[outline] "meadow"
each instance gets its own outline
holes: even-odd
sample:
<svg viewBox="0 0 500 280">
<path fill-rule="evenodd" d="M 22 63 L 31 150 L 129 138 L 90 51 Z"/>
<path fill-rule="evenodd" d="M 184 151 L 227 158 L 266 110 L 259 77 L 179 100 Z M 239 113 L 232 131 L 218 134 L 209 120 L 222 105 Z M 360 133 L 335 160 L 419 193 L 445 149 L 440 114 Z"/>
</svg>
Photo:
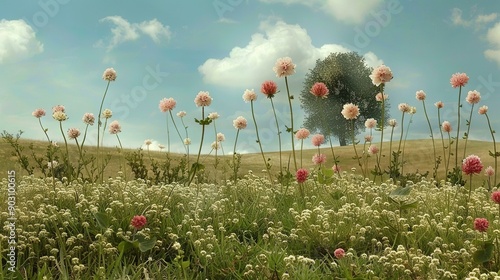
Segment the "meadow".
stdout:
<svg viewBox="0 0 500 280">
<path fill-rule="evenodd" d="M 4 132 L 0 143 L 1 169 L 5 171 L 0 184 L 1 218 L 4 222 L 0 237 L 1 279 L 500 279 L 500 193 L 496 185 L 496 143 L 452 138 L 444 122 L 442 128 L 449 138 L 406 140 L 372 143 L 371 137 L 344 147 L 329 147 L 323 136 L 310 135 L 315 149 L 284 149 L 280 152 L 245 154 L 227 151 L 226 155 L 176 154 L 167 151 L 129 150 L 119 147 L 88 147 L 78 140 L 86 137 L 73 128 L 68 130 L 67 137 L 77 141 L 54 146 L 45 130 L 48 141 L 33 141 Z M 217 117 L 204 115 L 204 108 L 212 102 L 207 92 L 200 92 L 194 101 L 202 110 L 202 119 L 196 120 L 203 132 Z M 111 111 L 100 110 L 97 120 L 87 114 L 83 120 L 89 126 L 96 121 L 98 131 L 107 129 L 99 120 L 111 118 Z M 278 78 L 291 75 L 289 59 L 280 59 L 276 64 Z M 389 82 L 387 68 L 374 69 L 375 86 Z M 355 122 L 357 106 L 347 103 L 342 112 L 346 119 Z M 176 103 L 172 98 L 160 101 L 160 110 L 171 115 Z M 62 125 L 67 117 L 63 106 L 55 106 L 52 117 Z M 101 110 L 110 82 L 117 78 L 108 68 L 102 78 L 108 82 L 101 104 Z M 265 82 L 261 91 L 268 96 L 277 92 L 271 84 Z M 329 93 L 319 84 L 311 93 L 323 98 Z M 246 120 L 239 118 L 232 123 L 238 131 L 246 128 Z M 118 135 L 120 127 L 118 123 L 110 122 L 109 133 Z M 243 98 L 253 105 L 255 93 L 245 91 Z M 403 116 L 416 114 L 409 107 L 399 105 Z M 381 130 L 373 132 L 374 138 L 391 131 L 381 123 Z M 310 138 L 297 130 L 295 141 Z M 37 110 L 33 114 L 40 122 L 45 113 Z M 461 75 L 459 90 L 466 84 Z M 382 91 L 379 98 L 383 109 L 384 95 Z M 370 131 L 377 125 L 366 123 Z M 292 119 L 290 132 L 296 132 Z M 461 158 L 465 148 L 467 157 Z M 216 151 L 219 142 L 212 145 Z"/>
</svg>

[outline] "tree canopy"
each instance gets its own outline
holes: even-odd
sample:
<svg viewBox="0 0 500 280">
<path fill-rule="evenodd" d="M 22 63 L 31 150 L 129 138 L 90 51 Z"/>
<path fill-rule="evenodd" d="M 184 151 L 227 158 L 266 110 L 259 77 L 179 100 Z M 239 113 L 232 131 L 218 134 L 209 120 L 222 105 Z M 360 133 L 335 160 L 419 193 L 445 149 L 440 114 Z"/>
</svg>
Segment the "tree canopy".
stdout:
<svg viewBox="0 0 500 280">
<path fill-rule="evenodd" d="M 305 117 L 304 126 L 312 132 L 318 132 L 338 139 L 341 146 L 347 145 L 352 137 L 351 130 L 351 123 L 343 117 L 341 113 L 343 105 L 349 103 L 353 103 L 359 107 L 360 114 L 355 122 L 355 131 L 356 135 L 365 128 L 364 123 L 366 119 L 373 118 L 377 120 L 380 125 L 381 118 L 381 102 L 377 102 L 375 98 L 376 94 L 384 89 L 374 86 L 369 76 L 372 72 L 372 68 L 367 66 L 363 57 L 353 51 L 349 53 L 333 53 L 324 59 L 317 61 L 315 66 L 306 76 L 303 89 L 300 96 L 301 106 L 305 112 Z M 325 84 L 329 90 L 329 94 L 323 99 L 311 94 L 311 88 L 316 82 L 321 82 Z M 386 106 L 385 123 L 389 117 L 387 113 L 389 105 L 389 102 L 384 102 Z"/>
</svg>

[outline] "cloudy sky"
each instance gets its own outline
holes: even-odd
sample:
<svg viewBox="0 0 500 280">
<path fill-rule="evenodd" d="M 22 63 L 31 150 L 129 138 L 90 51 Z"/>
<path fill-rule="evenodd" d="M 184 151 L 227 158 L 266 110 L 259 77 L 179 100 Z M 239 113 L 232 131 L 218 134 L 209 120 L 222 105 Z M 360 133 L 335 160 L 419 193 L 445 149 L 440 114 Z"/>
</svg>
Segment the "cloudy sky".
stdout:
<svg viewBox="0 0 500 280">
<path fill-rule="evenodd" d="M 0 1 L 0 111 L 2 115 L 0 129 L 13 133 L 19 130 L 25 131 L 24 137 L 43 140 L 45 136 L 37 121 L 31 114 L 36 108 L 44 108 L 48 114 L 41 119 L 51 138 L 62 141 L 59 125 L 51 116 L 51 108 L 59 104 L 65 106 L 69 119 L 63 123 L 63 130 L 73 127 L 85 130 L 81 118 L 86 111 L 97 114 L 106 85 L 101 73 L 111 66 L 118 72 L 118 79 L 110 85 L 104 105 L 113 111 L 113 120 L 118 120 L 122 126 L 121 141 L 125 147 L 140 148 L 145 139 L 153 139 L 155 143 L 167 144 L 167 115 L 158 109 L 158 102 L 165 97 L 172 97 L 178 102 L 173 116 L 184 137 L 184 128 L 175 114 L 181 110 L 186 111 L 185 123 L 193 143 L 190 151 L 197 151 L 201 128 L 193 119 L 201 117 L 201 110 L 192 102 L 199 91 L 209 91 L 214 103 L 205 112 L 218 112 L 220 117 L 216 122 L 217 130 L 226 135 L 225 150 L 232 150 L 236 133 L 231 121 L 241 115 L 249 120 L 249 126 L 240 132 L 238 152 L 254 152 L 258 150 L 249 104 L 241 100 L 244 89 L 255 89 L 258 93 L 263 80 L 274 80 L 282 90 L 274 100 L 281 127 L 289 124 L 289 113 L 284 87 L 284 80 L 277 78 L 272 69 L 277 58 L 289 56 L 297 66 L 295 75 L 289 77 L 291 92 L 298 96 L 302 88 L 304 76 L 315 63 L 332 52 L 356 51 L 365 57 L 368 65 L 374 67 L 384 63 L 392 69 L 395 77 L 386 87 L 392 106 L 390 114 L 399 120 L 401 115 L 397 109 L 399 103 L 406 102 L 417 108 L 408 139 L 428 138 L 429 134 L 421 102 L 415 100 L 415 92 L 423 89 L 427 94 L 426 106 L 437 136 L 437 112 L 433 104 L 440 100 L 445 103 L 442 118 L 456 123 L 458 90 L 451 87 L 449 81 L 453 73 L 466 72 L 470 78 L 463 95 L 464 102 L 467 91 L 475 89 L 482 94 L 481 105 L 499 108 L 500 99 L 493 96 L 500 94 L 500 8 L 493 2 L 448 1 L 354 0 L 187 0 L 109 1 L 41 0 L 16 4 L 12 1 Z M 277 137 L 270 102 L 260 94 L 255 106 L 257 121 L 265 150 L 277 150 Z M 485 118 L 474 112 L 471 133 L 473 139 L 491 140 Z M 171 151 L 183 151 L 183 147 L 170 121 Z M 300 127 L 304 117 L 297 97 L 294 101 L 295 128 Z M 210 125 L 204 146 L 207 153 L 214 136 L 214 130 Z M 500 112 L 489 111 L 495 129 L 500 127 Z M 117 139 L 106 133 L 104 141 L 109 146 L 117 145 Z M 290 150 L 290 138 L 285 133 L 283 147 Z M 461 115 L 468 117 L 470 105 L 465 103 Z M 95 126 L 89 132 L 94 139 L 97 134 Z M 96 143 L 91 138 L 87 143 Z"/>
</svg>

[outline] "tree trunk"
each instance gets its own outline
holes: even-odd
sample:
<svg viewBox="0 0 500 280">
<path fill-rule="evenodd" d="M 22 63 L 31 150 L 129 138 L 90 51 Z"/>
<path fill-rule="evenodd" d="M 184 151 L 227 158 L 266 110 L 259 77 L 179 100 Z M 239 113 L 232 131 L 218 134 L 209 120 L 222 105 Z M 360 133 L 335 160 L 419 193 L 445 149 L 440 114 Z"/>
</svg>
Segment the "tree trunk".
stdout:
<svg viewBox="0 0 500 280">
<path fill-rule="evenodd" d="M 339 142 L 340 146 L 347 146 L 347 140 L 343 137 L 339 137 Z"/>
</svg>

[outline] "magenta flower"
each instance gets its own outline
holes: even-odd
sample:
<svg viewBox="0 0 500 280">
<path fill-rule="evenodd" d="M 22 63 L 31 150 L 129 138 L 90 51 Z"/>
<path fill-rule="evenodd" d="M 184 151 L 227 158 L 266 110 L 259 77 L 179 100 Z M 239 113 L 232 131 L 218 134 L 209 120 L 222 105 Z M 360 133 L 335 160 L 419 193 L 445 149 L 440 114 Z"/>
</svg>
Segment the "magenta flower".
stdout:
<svg viewBox="0 0 500 280">
<path fill-rule="evenodd" d="M 480 107 L 478 111 L 478 113 L 482 115 L 486 114 L 488 110 L 488 106 L 484 105 Z"/>
<path fill-rule="evenodd" d="M 301 168 L 297 170 L 296 175 L 296 179 L 298 183 L 304 183 L 306 181 L 309 174 L 308 170 L 304 169 L 305 168 Z"/>
<path fill-rule="evenodd" d="M 93 125 L 95 121 L 95 118 L 93 114 L 91 113 L 85 113 L 83 117 L 82 116 L 82 120 L 85 124 L 89 125 Z"/>
<path fill-rule="evenodd" d="M 45 116 L 46 113 L 44 109 L 36 109 L 36 110 L 32 112 L 32 115 L 37 118 L 42 118 L 40 117 Z"/>
<path fill-rule="evenodd" d="M 474 221 L 474 229 L 480 232 L 486 232 L 489 226 L 489 223 L 487 219 L 485 218 L 476 218 Z"/>
<path fill-rule="evenodd" d="M 500 204 L 500 191 L 496 191 L 491 194 L 491 198 L 496 204 Z"/>
<path fill-rule="evenodd" d="M 52 110 L 53 113 L 60 112 L 66 113 L 65 112 L 65 107 L 62 105 L 57 105 L 53 107 Z"/>
<path fill-rule="evenodd" d="M 313 136 L 312 137 L 311 141 L 314 146 L 318 147 L 325 142 L 325 138 L 324 135 L 320 134 L 316 134 Z"/>
<path fill-rule="evenodd" d="M 482 171 L 483 167 L 483 165 L 479 157 L 475 155 L 470 155 L 464 159 L 462 165 L 462 171 L 467 175 L 478 174 Z"/>
<path fill-rule="evenodd" d="M 172 98 L 162 98 L 164 99 L 160 100 L 159 107 L 162 112 L 165 112 L 170 111 L 174 109 L 176 105 L 176 101 Z"/>
<path fill-rule="evenodd" d="M 299 140 L 303 140 L 307 138 L 310 134 L 310 131 L 309 130 L 305 128 L 303 128 L 299 129 L 295 134 L 295 137 Z"/>
<path fill-rule="evenodd" d="M 267 96 L 268 98 L 272 98 L 277 92 L 277 85 L 274 81 L 270 81 L 270 80 L 262 83 L 261 88 L 261 92 Z"/>
<path fill-rule="evenodd" d="M 322 154 L 315 154 L 312 159 L 312 161 L 315 165 L 324 164 L 326 161 L 326 155 Z"/>
<path fill-rule="evenodd" d="M 245 102 L 249 102 L 254 101 L 257 99 L 257 96 L 254 90 L 252 89 L 253 90 L 246 89 L 242 97 Z"/>
<path fill-rule="evenodd" d="M 327 87 L 324 83 L 320 82 L 316 82 L 311 88 L 310 93 L 317 97 L 322 98 L 327 98 L 327 96 L 329 93 L 329 91 Z"/>
<path fill-rule="evenodd" d="M 112 68 L 107 68 L 104 72 L 102 77 L 104 81 L 105 80 L 110 81 L 115 81 L 117 76 L 117 75 L 116 71 Z"/>
<path fill-rule="evenodd" d="M 141 229 L 146 225 L 147 221 L 146 217 L 142 215 L 135 215 L 131 220 L 130 225 L 136 229 L 136 230 L 140 230 Z"/>
<path fill-rule="evenodd" d="M 421 101 L 425 100 L 426 96 L 425 92 L 422 90 L 420 90 L 416 92 L 416 99 L 420 101 Z"/>
<path fill-rule="evenodd" d="M 467 73 L 456 73 L 454 74 L 453 74 L 450 80 L 450 84 L 451 84 L 453 88 L 465 86 L 469 80 L 469 77 L 465 74 Z"/>
<path fill-rule="evenodd" d="M 377 120 L 374 119 L 374 118 L 370 118 L 365 121 L 365 127 L 369 129 L 371 129 L 377 126 Z"/>
<path fill-rule="evenodd" d="M 447 133 L 451 132 L 452 128 L 450 122 L 448 121 L 444 121 L 442 124 L 442 130 L 445 132 L 449 132 Z"/>
<path fill-rule="evenodd" d="M 109 126 L 109 130 L 110 134 L 119 134 L 117 133 L 121 132 L 121 126 L 118 121 L 114 120 L 116 121 L 111 122 Z"/>
<path fill-rule="evenodd" d="M 336 249 L 334 252 L 334 256 L 338 259 L 340 259 L 344 257 L 345 256 L 345 252 L 344 249 L 340 248 Z"/>
<path fill-rule="evenodd" d="M 200 91 L 195 98 L 195 100 L 194 101 L 197 107 L 201 107 L 210 106 L 212 99 L 207 91 Z"/>
<path fill-rule="evenodd" d="M 356 119 L 359 115 L 359 108 L 358 106 L 351 103 L 349 103 L 343 105 L 343 109 L 341 112 L 345 119 L 350 120 Z"/>
<path fill-rule="evenodd" d="M 376 101 L 381 102 L 383 100 L 387 100 L 388 98 L 388 94 L 383 94 L 382 92 L 378 92 L 380 93 L 376 94 L 375 99 L 376 97 Z"/>
<path fill-rule="evenodd" d="M 80 131 L 76 128 L 70 128 L 68 131 L 68 138 L 71 139 L 76 139 L 79 135 L 80 137 Z"/>
<path fill-rule="evenodd" d="M 236 129 L 240 130 L 241 129 L 245 129 L 247 126 L 247 121 L 244 117 L 240 116 L 233 120 L 233 125 Z"/>
<path fill-rule="evenodd" d="M 372 74 L 369 77 L 371 78 L 372 82 L 375 86 L 379 86 L 380 84 L 388 82 L 392 80 L 393 76 L 392 72 L 390 68 L 384 65 L 381 65 L 373 70 Z"/>
<path fill-rule="evenodd" d="M 481 97 L 479 92 L 475 90 L 471 91 L 469 91 L 467 95 L 466 100 L 469 104 L 476 104 L 480 102 Z"/>
<path fill-rule="evenodd" d="M 273 66 L 273 70 L 278 78 L 289 76 L 295 73 L 295 69 L 296 65 L 292 63 L 292 59 L 289 57 L 284 57 L 278 59 L 274 67 Z"/>
</svg>

